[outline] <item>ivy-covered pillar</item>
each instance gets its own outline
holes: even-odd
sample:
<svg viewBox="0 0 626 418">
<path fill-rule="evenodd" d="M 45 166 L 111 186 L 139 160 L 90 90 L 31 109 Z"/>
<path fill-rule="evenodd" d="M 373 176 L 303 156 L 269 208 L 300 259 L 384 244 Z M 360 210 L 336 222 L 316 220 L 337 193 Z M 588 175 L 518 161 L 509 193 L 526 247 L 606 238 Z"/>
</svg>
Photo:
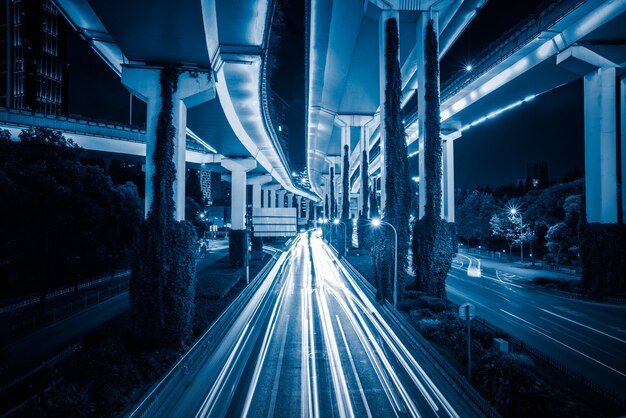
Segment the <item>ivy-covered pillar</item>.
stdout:
<svg viewBox="0 0 626 418">
<path fill-rule="evenodd" d="M 430 17 L 429 13 L 423 12 L 419 16 L 417 22 L 416 47 L 416 56 L 417 60 L 416 64 L 417 84 L 418 117 L 417 121 L 418 125 L 418 175 L 420 180 L 418 184 L 418 212 L 420 220 L 424 216 L 426 201 L 426 186 L 427 182 L 425 164 L 426 107 L 425 95 L 426 77 L 425 64 L 426 66 L 425 39 L 426 29 Z M 438 40 L 438 14 L 434 14 L 433 19 L 433 24 Z"/>
<path fill-rule="evenodd" d="M 379 24 L 379 86 L 380 108 L 380 126 L 379 130 L 381 134 L 380 139 L 380 156 L 381 160 L 380 173 L 381 178 L 380 203 L 380 207 L 384 209 L 386 199 L 385 186 L 387 174 L 384 160 L 386 155 L 385 150 L 385 91 L 387 84 L 386 61 L 385 56 L 386 36 L 386 23 L 389 19 L 394 18 L 399 22 L 399 10 L 383 10 L 380 15 Z M 399 57 L 399 49 L 398 47 L 398 59 Z"/>
<path fill-rule="evenodd" d="M 177 88 L 172 97 L 172 121 L 175 131 L 173 160 L 176 172 L 176 179 L 173 183 L 175 208 L 175 220 L 184 220 L 185 210 L 186 129 L 187 119 L 187 109 L 215 98 L 215 84 L 207 73 L 178 70 Z M 154 196 L 152 180 L 155 171 L 154 166 L 157 120 L 162 104 L 160 77 L 161 68 L 149 68 L 134 66 L 124 66 L 122 70 L 122 82 L 127 89 L 147 103 L 146 144 L 146 177 L 145 200 L 145 212 L 146 218 Z"/>
<path fill-rule="evenodd" d="M 626 225 L 626 76 L 622 76 L 620 80 L 620 107 L 621 113 L 620 117 L 621 135 L 620 142 L 621 140 L 621 189 L 622 199 L 621 203 L 622 217 L 622 223 Z"/>
<path fill-rule="evenodd" d="M 232 158 L 230 159 L 223 159 L 221 162 L 222 167 L 231 172 L 231 229 L 229 235 L 229 254 L 232 267 L 238 268 L 244 265 L 245 256 L 247 252 L 247 235 L 245 219 L 246 219 L 247 199 L 247 173 L 256 168 L 257 164 L 256 160 L 249 158 L 236 159 Z"/>
</svg>

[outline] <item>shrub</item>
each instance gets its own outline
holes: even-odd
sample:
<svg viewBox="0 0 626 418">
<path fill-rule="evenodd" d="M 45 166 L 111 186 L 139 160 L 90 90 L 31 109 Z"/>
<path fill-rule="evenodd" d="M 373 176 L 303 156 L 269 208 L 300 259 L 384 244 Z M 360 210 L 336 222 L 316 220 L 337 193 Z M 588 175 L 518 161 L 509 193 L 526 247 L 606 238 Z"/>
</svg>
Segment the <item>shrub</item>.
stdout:
<svg viewBox="0 0 626 418">
<path fill-rule="evenodd" d="M 244 266 L 247 248 L 247 230 L 231 230 L 229 236 L 229 255 L 231 264 L 233 268 L 239 268 Z"/>
</svg>

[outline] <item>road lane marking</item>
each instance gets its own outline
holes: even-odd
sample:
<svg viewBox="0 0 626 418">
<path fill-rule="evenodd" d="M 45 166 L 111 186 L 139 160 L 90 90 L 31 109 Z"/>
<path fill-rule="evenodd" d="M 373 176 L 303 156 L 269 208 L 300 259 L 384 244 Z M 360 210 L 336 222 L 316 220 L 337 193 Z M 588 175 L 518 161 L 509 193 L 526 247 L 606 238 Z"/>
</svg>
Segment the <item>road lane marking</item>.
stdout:
<svg viewBox="0 0 626 418">
<path fill-rule="evenodd" d="M 559 340 L 548 335 L 543 332 L 533 329 L 538 333 L 563 346 L 579 354 L 600 365 L 626 378 L 626 373 L 624 373 L 596 359 L 576 349 L 564 343 Z M 525 322 L 528 322 L 512 314 L 501 309 L 502 311 L 519 319 Z"/>
<path fill-rule="evenodd" d="M 357 385 L 368 417 L 372 418 L 371 411 L 365 395 L 365 392 L 362 385 L 356 368 L 352 354 L 341 323 L 339 316 L 335 315 L 336 319 L 346 350 Z"/>
<path fill-rule="evenodd" d="M 574 320 L 568 318 L 543 308 L 538 308 L 547 313 L 555 316 L 566 321 L 570 322 L 585 328 L 613 339 L 619 342 L 626 344 L 626 340 L 621 339 L 612 335 L 597 329 Z"/>
<path fill-rule="evenodd" d="M 279 354 L 274 381 L 268 413 L 268 417 L 273 417 L 278 392 L 280 377 L 284 355 L 285 347 L 289 325 L 290 320 L 290 316 L 286 315 L 284 329 L 280 331 L 282 335 L 282 340 L 280 349 Z"/>
<path fill-rule="evenodd" d="M 530 322 L 524 319 L 505 310 L 500 308 L 499 310 L 506 314 L 511 316 L 525 323 L 530 328 L 538 332 L 537 329 L 541 330 L 544 332 L 552 334 L 551 333 L 551 332 L 547 330 L 542 328 L 536 324 Z"/>
</svg>

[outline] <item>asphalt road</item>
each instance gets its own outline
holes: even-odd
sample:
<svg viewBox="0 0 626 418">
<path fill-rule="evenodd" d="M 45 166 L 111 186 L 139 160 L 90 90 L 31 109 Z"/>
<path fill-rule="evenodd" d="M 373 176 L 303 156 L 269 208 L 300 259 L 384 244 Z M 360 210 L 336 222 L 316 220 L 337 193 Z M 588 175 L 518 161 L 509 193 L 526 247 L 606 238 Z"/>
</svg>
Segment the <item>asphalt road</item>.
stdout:
<svg viewBox="0 0 626 418">
<path fill-rule="evenodd" d="M 317 417 L 442 416 L 478 416 L 474 406 L 456 395 L 446 395 L 452 392 L 440 375 L 429 376 L 407 347 L 381 315 L 375 305 L 337 263 L 337 259 L 316 234 L 310 240 L 302 233 L 288 251 L 282 254 L 275 266 L 217 344 L 202 341 L 190 351 L 207 349 L 212 354 L 196 366 L 186 366 L 184 358 L 177 370 L 173 370 L 163 391 L 157 385 L 151 396 L 155 403 L 144 401 L 134 415 L 149 414 L 187 416 Z"/>
<path fill-rule="evenodd" d="M 452 270 L 447 279 L 448 298 L 458 304 L 469 302 L 475 305 L 477 315 L 579 372 L 600 385 L 626 396 L 626 307 L 588 302 L 559 296 L 528 284 L 523 272 L 518 271 L 514 274 L 503 270 L 495 264 L 479 265 L 476 257 L 461 255 L 455 259 Z"/>
</svg>

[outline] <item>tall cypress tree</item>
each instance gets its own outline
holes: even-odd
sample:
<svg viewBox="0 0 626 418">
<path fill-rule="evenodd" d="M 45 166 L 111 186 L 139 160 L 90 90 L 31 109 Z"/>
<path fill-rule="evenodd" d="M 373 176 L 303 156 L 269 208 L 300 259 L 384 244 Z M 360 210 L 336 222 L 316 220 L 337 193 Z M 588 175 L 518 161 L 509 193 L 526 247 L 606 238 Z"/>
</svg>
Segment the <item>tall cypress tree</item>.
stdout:
<svg viewBox="0 0 626 418">
<path fill-rule="evenodd" d="M 324 217 L 328 219 L 330 218 L 329 209 L 329 198 L 328 194 L 325 194 L 324 207 Z"/>
<path fill-rule="evenodd" d="M 369 174 L 368 176 L 369 167 L 367 150 L 364 150 L 362 154 L 361 175 L 361 188 L 365 191 L 363 200 L 362 205 L 361 216 L 364 218 L 368 218 L 369 212 Z"/>
<path fill-rule="evenodd" d="M 342 186 L 343 192 L 342 203 L 341 220 L 348 220 L 349 218 L 350 198 L 349 169 L 349 146 L 344 144 L 344 152 L 342 174 Z"/>
<path fill-rule="evenodd" d="M 330 218 L 331 220 L 335 219 L 336 215 L 336 208 L 335 191 L 334 182 L 335 184 L 335 179 L 334 166 L 330 168 Z"/>
<path fill-rule="evenodd" d="M 440 218 L 442 193 L 441 185 L 442 167 L 442 141 L 440 135 L 440 111 L 438 42 L 432 19 L 428 23 L 425 36 L 425 100 L 426 104 L 425 115 L 425 163 L 426 203 L 423 218 L 416 222 L 414 229 L 413 244 L 413 262 L 416 276 L 415 280 L 417 289 L 430 295 L 442 298 L 446 297 L 445 280 L 450 269 L 453 251 L 449 228 L 447 222 Z"/>
<path fill-rule="evenodd" d="M 369 203 L 370 195 L 369 190 L 368 161 L 367 152 L 365 149 L 362 154 L 361 171 L 361 187 L 364 192 L 363 195 L 363 200 L 360 214 L 357 225 L 357 231 L 358 243 L 360 250 L 368 247 L 367 240 L 368 242 L 368 233 L 371 226 L 368 220 L 369 212 Z"/>
<path fill-rule="evenodd" d="M 401 111 L 401 89 L 402 85 L 400 67 L 398 59 L 399 43 L 397 20 L 393 18 L 388 20 L 385 25 L 386 36 L 385 53 L 385 70 L 386 74 L 385 97 L 385 135 L 384 160 L 386 171 L 385 186 L 385 203 L 384 214 L 385 220 L 394 226 L 398 235 L 398 271 L 402 272 L 406 266 L 409 239 L 410 193 L 410 181 L 406 140 Z M 392 243 L 393 238 L 389 230 L 389 238 Z M 398 282 L 398 290 L 403 288 Z M 393 249 L 389 254 L 393 256 Z M 400 273 L 398 278 L 400 282 Z"/>
</svg>

